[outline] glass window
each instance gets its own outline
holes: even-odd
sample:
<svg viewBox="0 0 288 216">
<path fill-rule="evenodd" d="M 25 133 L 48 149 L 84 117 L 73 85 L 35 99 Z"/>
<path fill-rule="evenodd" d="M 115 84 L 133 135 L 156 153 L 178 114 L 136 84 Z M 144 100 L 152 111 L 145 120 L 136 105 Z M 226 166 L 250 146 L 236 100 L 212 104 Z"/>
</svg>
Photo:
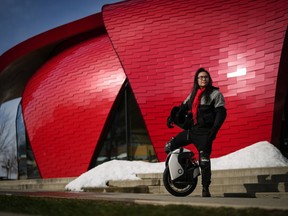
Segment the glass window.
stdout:
<svg viewBox="0 0 288 216">
<path fill-rule="evenodd" d="M 282 116 L 281 127 L 280 145 L 280 150 L 285 157 L 288 158 L 288 94 L 287 94 L 285 103 L 284 107 L 284 111 Z"/>
<path fill-rule="evenodd" d="M 16 120 L 17 139 L 18 155 L 18 175 L 20 179 L 33 178 L 40 178 L 40 176 L 38 168 L 34 158 L 34 154 L 33 154 L 29 140 L 25 138 L 29 136 L 27 136 L 22 114 L 22 109 L 21 102 L 18 107 L 17 115 Z"/>
<path fill-rule="evenodd" d="M 131 88 L 127 81 L 123 88 L 119 93 L 118 98 L 115 102 L 115 106 L 111 111 L 109 120 L 111 119 L 108 125 L 107 130 L 99 144 L 98 153 L 96 149 L 94 164 L 91 164 L 91 168 L 102 163 L 113 159 L 126 160 L 143 160 L 152 162 L 156 162 L 157 160 L 154 149 L 149 136 L 141 113 Z"/>
</svg>

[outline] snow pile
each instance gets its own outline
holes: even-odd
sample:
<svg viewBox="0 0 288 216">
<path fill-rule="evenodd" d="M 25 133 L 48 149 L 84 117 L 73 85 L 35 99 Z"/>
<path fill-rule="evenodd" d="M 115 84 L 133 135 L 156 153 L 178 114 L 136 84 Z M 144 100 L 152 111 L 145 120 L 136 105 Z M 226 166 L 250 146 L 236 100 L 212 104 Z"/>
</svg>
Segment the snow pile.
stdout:
<svg viewBox="0 0 288 216">
<path fill-rule="evenodd" d="M 108 162 L 104 163 L 85 173 L 69 183 L 66 187 L 67 190 L 76 191 L 81 191 L 83 187 L 107 187 L 106 184 L 109 180 L 134 180 L 139 179 L 135 174 L 142 173 L 163 173 L 165 166 L 165 162 L 151 163 L 140 161 L 131 161 L 113 160 Z M 288 166 L 288 159 L 284 157 L 278 149 L 268 142 L 260 142 L 230 154 L 219 158 L 215 158 L 211 160 L 212 170 L 235 169 L 269 167 L 275 167 Z"/>
<path fill-rule="evenodd" d="M 239 150 L 230 154 L 217 158 L 211 160 L 211 169 L 213 170 L 234 169 L 249 168 L 272 167 L 279 167 L 288 166 L 288 159 L 282 155 L 282 153 L 273 145 L 266 141 L 264 142 L 259 142 L 255 144 Z"/>
<path fill-rule="evenodd" d="M 83 174 L 71 182 L 66 186 L 66 190 L 81 191 L 83 187 L 107 187 L 106 183 L 110 180 L 136 180 L 141 178 L 136 177 L 136 174 L 143 173 L 156 173 L 163 172 L 165 167 L 165 162 L 155 163 L 151 163 L 140 161 L 113 160 L 104 163 L 94 168 Z"/>
</svg>

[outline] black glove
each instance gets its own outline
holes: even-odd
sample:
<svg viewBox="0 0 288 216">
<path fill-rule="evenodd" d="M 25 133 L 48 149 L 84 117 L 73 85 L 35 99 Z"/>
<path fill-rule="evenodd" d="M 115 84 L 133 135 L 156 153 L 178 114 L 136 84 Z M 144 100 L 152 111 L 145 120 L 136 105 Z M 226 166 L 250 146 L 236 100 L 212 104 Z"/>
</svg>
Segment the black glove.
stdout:
<svg viewBox="0 0 288 216">
<path fill-rule="evenodd" d="M 208 141 L 211 142 L 215 139 L 217 134 L 218 130 L 212 128 L 210 132 L 208 134 Z"/>
<path fill-rule="evenodd" d="M 174 128 L 173 123 L 173 122 L 170 116 L 167 118 L 167 127 L 170 128 Z"/>
<path fill-rule="evenodd" d="M 215 109 L 216 111 L 216 115 L 214 124 L 208 135 L 208 141 L 212 142 L 215 139 L 218 132 L 218 131 L 222 125 L 224 121 L 226 118 L 227 113 L 225 107 L 221 106 L 222 107 L 219 107 Z"/>
</svg>

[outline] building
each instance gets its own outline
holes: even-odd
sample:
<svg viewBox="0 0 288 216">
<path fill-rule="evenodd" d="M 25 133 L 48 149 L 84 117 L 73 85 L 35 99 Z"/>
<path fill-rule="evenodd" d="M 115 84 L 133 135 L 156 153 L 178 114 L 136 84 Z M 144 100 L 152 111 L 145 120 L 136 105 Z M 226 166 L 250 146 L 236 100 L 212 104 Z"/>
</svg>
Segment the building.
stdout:
<svg viewBox="0 0 288 216">
<path fill-rule="evenodd" d="M 260 141 L 267 140 L 287 154 L 287 145 L 288 39 L 287 27 L 288 7 L 286 0 L 248 1 L 231 0 L 223 2 L 222 0 L 200 2 L 195 0 L 156 1 L 150 0 L 131 0 L 104 6 L 102 12 L 40 34 L 10 49 L 0 57 L 0 104 L 5 104 L 14 99 L 20 98 L 16 122 L 22 122 L 22 134 L 26 135 L 22 141 L 32 156 L 33 168 L 39 170 L 39 177 L 45 178 L 78 176 L 89 169 L 106 160 L 116 159 L 163 161 L 166 156 L 163 146 L 179 129 L 167 129 L 166 120 L 172 106 L 180 104 L 191 91 L 193 74 L 200 67 L 204 67 L 211 72 L 215 86 L 219 86 L 225 97 L 228 116 L 214 143 L 212 157 L 222 156 Z M 28 161 L 24 151 L 23 164 Z M 24 175 L 31 176 L 27 170 Z"/>
</svg>

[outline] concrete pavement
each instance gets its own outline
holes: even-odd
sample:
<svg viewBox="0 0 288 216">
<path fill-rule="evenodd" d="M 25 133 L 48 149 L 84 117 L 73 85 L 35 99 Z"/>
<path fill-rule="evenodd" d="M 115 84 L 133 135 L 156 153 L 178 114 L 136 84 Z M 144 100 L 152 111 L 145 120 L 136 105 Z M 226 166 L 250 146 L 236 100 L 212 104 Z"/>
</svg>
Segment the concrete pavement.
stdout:
<svg viewBox="0 0 288 216">
<path fill-rule="evenodd" d="M 58 192 L 28 191 L 23 192 L 19 191 L 8 191 L 4 192 L 0 192 L 0 195 L 17 195 L 35 197 L 65 198 L 68 199 L 82 199 L 93 200 L 125 202 L 129 202 L 139 204 L 166 205 L 185 205 L 194 206 L 217 207 L 246 208 L 276 209 L 284 210 L 288 210 L 288 199 L 284 198 L 283 199 L 275 198 L 244 198 L 218 197 L 204 198 L 197 196 L 177 197 L 167 194 L 152 194 L 118 193 L 106 193 L 84 192 Z"/>
</svg>

